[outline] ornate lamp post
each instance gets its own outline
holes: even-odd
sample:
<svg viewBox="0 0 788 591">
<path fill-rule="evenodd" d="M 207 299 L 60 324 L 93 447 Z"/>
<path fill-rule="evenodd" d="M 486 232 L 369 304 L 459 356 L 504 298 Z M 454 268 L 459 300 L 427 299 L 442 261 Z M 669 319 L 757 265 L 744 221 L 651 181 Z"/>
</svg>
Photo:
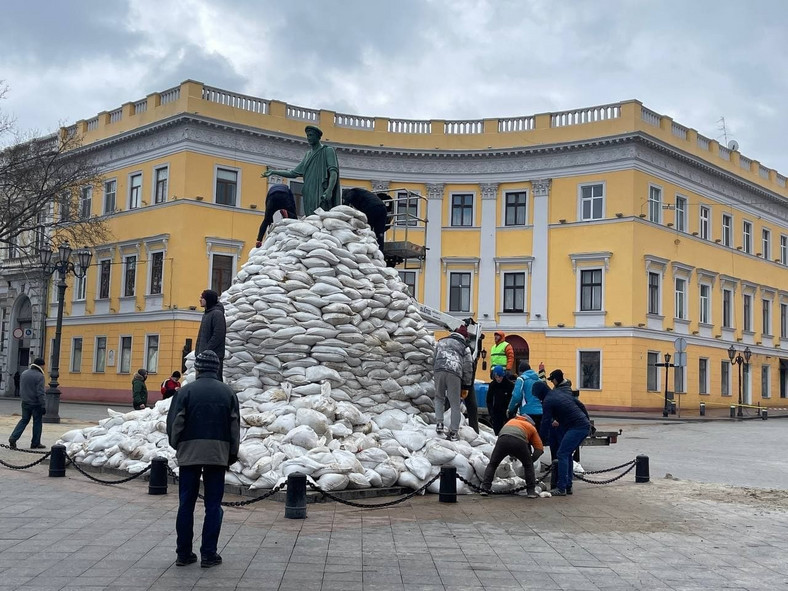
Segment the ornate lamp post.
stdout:
<svg viewBox="0 0 788 591">
<path fill-rule="evenodd" d="M 732 344 L 727 352 L 731 365 L 738 365 L 738 402 L 737 417 L 743 417 L 742 379 L 742 363 L 749 365 L 749 361 L 751 357 L 751 351 L 748 346 L 744 349 L 742 358 L 742 353 L 737 352 Z"/>
<path fill-rule="evenodd" d="M 77 260 L 76 266 L 71 260 L 72 250 L 68 243 L 64 241 L 58 248 L 56 261 L 52 261 L 53 251 L 44 248 L 40 252 L 40 261 L 45 276 L 50 276 L 57 272 L 58 306 L 55 337 L 52 353 L 52 360 L 50 370 L 50 385 L 46 392 L 46 413 L 43 417 L 43 422 L 52 423 L 60 423 L 59 413 L 60 391 L 58 382 L 63 311 L 66 286 L 66 278 L 69 273 L 80 279 L 84 277 L 91 262 L 92 254 L 88 249 L 81 249 L 76 252 Z"/>
</svg>

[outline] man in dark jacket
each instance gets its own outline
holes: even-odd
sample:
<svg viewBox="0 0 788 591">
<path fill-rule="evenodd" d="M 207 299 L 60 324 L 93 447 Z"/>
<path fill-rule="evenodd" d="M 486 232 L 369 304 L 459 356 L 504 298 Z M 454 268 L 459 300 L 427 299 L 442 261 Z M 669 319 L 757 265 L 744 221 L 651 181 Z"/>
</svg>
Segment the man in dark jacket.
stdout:
<svg viewBox="0 0 788 591">
<path fill-rule="evenodd" d="M 488 387 L 486 402 L 490 417 L 491 424 L 495 434 L 498 435 L 501 429 L 507 421 L 507 411 L 512 395 L 514 387 L 513 383 L 505 377 L 505 370 L 501 365 L 497 365 L 492 368 L 492 374 L 493 378 Z"/>
<path fill-rule="evenodd" d="M 260 248 L 264 236 L 268 228 L 273 222 L 273 218 L 276 213 L 280 212 L 283 218 L 290 218 L 294 219 L 297 217 L 295 200 L 292 191 L 287 185 L 279 184 L 275 184 L 269 188 L 265 204 L 265 215 L 258 232 L 256 246 Z"/>
<path fill-rule="evenodd" d="M 450 421 L 450 429 L 446 439 L 456 441 L 461 418 L 460 403 L 463 384 L 473 384 L 473 360 L 467 344 L 468 332 L 466 326 L 461 325 L 446 337 L 436 343 L 433 366 L 435 387 L 435 400 L 436 430 L 438 434 L 443 434 L 445 430 L 444 423 L 444 408 L 447 398 L 450 403 L 451 410 Z"/>
<path fill-rule="evenodd" d="M 132 378 L 132 386 L 133 408 L 136 410 L 141 410 L 147 408 L 148 394 L 146 383 L 148 373 L 146 369 L 140 368 Z"/>
<path fill-rule="evenodd" d="M 219 294 L 213 290 L 204 290 L 200 297 L 200 305 L 205 309 L 199 330 L 195 347 L 195 356 L 199 356 L 203 351 L 210 350 L 216 353 L 220 363 L 217 373 L 217 377 L 221 382 L 223 378 L 223 361 L 225 354 L 226 321 L 222 304 L 218 302 Z"/>
<path fill-rule="evenodd" d="M 367 190 L 355 187 L 346 191 L 343 196 L 343 204 L 351 206 L 365 214 L 369 225 L 374 232 L 381 250 L 383 250 L 385 234 L 389 212 L 386 206 L 379 196 Z"/>
<path fill-rule="evenodd" d="M 543 409 L 543 414 L 540 432 L 543 440 L 549 440 L 552 428 L 560 427 L 560 438 L 557 451 L 558 469 L 556 487 L 549 492 L 555 496 L 564 496 L 572 493 L 573 464 L 572 455 L 582 442 L 590 433 L 590 421 L 575 401 L 572 395 L 561 388 L 555 387 L 552 391 L 543 382 L 539 381 L 533 385 L 533 393 L 542 401 Z M 558 376 L 554 372 L 550 374 L 555 384 Z"/>
<path fill-rule="evenodd" d="M 176 458 L 179 468 L 179 508 L 176 521 L 177 542 L 176 565 L 183 566 L 196 562 L 197 557 L 192 548 L 195 504 L 199 494 L 201 474 L 203 479 L 205 515 L 202 532 L 201 567 L 207 568 L 221 564 L 223 558 L 216 552 L 223 516 L 222 503 L 225 471 L 237 460 L 240 440 L 240 416 L 238 399 L 230 387 L 216 379 L 220 360 L 212 350 L 206 350 L 195 359 L 196 380 L 180 389 L 172 399 L 167 419 L 167 431 L 170 445 L 176 450 Z"/>
<path fill-rule="evenodd" d="M 20 375 L 20 392 L 22 412 L 22 417 L 16 426 L 8 440 L 11 448 L 16 450 L 16 443 L 21 437 L 31 418 L 33 419 L 32 437 L 30 449 L 43 449 L 46 447 L 41 444 L 42 424 L 42 418 L 45 412 L 46 397 L 45 392 L 44 359 L 39 357 L 34 360 L 33 364 Z"/>
</svg>

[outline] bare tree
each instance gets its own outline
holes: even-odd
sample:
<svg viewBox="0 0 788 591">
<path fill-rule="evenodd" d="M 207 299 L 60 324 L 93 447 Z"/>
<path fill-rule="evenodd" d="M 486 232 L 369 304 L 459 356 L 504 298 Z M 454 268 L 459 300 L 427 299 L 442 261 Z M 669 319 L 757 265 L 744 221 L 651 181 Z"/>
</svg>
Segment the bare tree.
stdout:
<svg viewBox="0 0 788 591">
<path fill-rule="evenodd" d="M 93 189 L 101 186 L 102 179 L 99 168 L 94 159 L 83 147 L 80 136 L 74 131 L 63 130 L 45 137 L 24 137 L 17 133 L 12 120 L 0 111 L 0 145 L 8 146 L 0 151 L 0 247 L 4 246 L 9 258 L 37 258 L 39 249 L 48 245 L 53 240 L 59 242 L 67 240 L 75 247 L 96 245 L 108 241 L 111 236 L 103 217 L 91 215 L 90 207 Z M 0 99 L 8 89 L 0 81 Z"/>
</svg>

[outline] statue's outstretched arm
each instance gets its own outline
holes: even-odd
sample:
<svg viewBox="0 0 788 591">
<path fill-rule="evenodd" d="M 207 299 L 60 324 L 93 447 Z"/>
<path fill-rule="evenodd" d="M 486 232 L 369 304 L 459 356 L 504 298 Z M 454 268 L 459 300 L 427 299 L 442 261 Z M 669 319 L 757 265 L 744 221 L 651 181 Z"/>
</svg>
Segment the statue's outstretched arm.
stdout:
<svg viewBox="0 0 788 591">
<path fill-rule="evenodd" d="M 272 175 L 275 175 L 287 178 L 296 178 L 302 175 L 297 173 L 292 170 L 277 170 L 266 167 L 265 171 L 260 176 L 266 178 Z"/>
</svg>

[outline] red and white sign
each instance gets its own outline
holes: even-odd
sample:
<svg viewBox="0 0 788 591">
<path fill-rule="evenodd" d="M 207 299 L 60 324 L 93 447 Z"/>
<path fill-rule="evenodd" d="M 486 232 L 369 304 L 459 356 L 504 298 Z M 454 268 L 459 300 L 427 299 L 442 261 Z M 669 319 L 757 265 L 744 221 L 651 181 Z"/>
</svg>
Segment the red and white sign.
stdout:
<svg viewBox="0 0 788 591">
<path fill-rule="evenodd" d="M 23 329 L 20 327 L 18 327 L 13 330 L 13 337 L 17 339 L 22 339 L 23 337 Z"/>
</svg>

